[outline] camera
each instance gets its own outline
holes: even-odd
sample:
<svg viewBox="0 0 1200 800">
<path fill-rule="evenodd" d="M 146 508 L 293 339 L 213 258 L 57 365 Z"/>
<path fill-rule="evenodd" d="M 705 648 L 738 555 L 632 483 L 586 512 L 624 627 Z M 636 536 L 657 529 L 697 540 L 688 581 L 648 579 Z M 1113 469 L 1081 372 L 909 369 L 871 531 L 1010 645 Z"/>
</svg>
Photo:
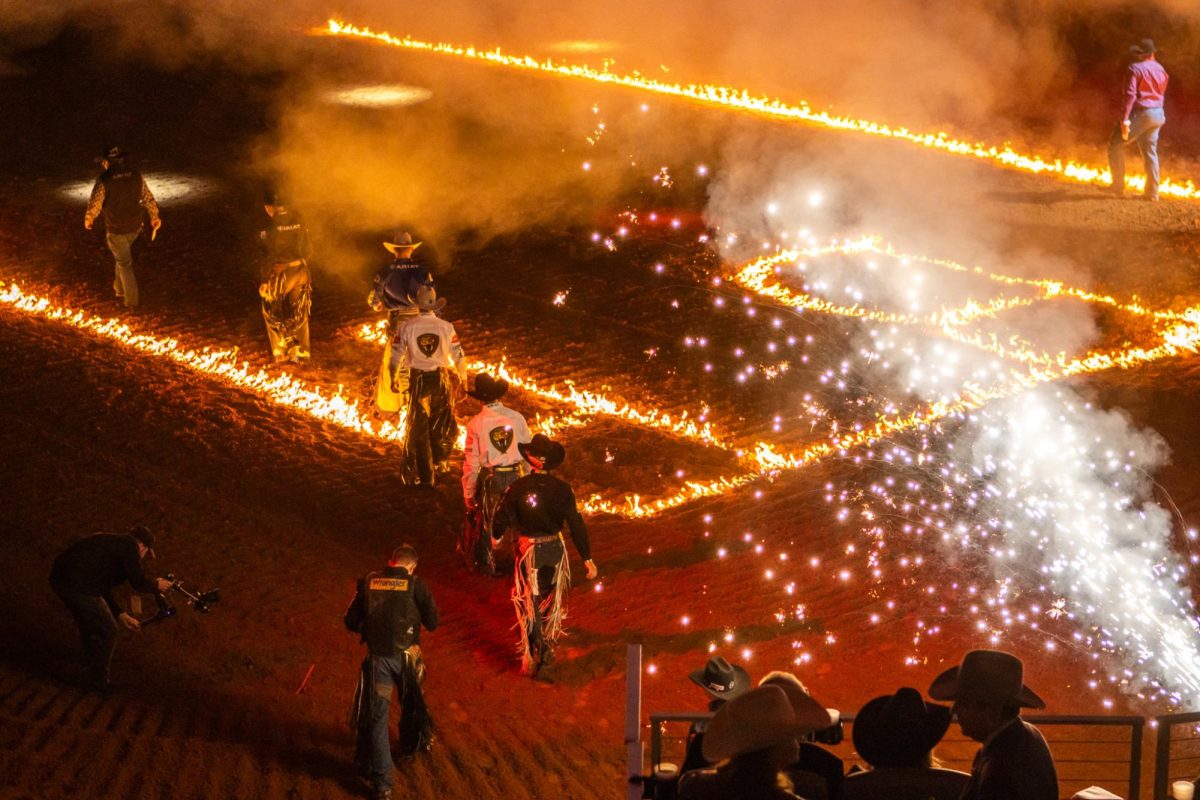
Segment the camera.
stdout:
<svg viewBox="0 0 1200 800">
<path fill-rule="evenodd" d="M 835 709 L 825 709 L 834 723 L 828 727 L 817 731 L 810 735 L 810 740 L 816 743 L 828 745 L 836 745 L 841 743 L 844 739 L 843 725 L 839 711 Z"/>
<path fill-rule="evenodd" d="M 220 601 L 220 591 L 216 588 L 205 591 L 190 591 L 184 587 L 182 581 L 178 579 L 172 574 L 168 574 L 165 579 L 171 582 L 170 591 L 179 592 L 185 599 L 185 603 L 200 613 L 206 613 L 210 610 L 212 605 Z M 168 593 L 154 595 L 159 609 L 153 616 L 141 622 L 142 626 L 163 621 L 176 616 L 177 610 Z"/>
</svg>

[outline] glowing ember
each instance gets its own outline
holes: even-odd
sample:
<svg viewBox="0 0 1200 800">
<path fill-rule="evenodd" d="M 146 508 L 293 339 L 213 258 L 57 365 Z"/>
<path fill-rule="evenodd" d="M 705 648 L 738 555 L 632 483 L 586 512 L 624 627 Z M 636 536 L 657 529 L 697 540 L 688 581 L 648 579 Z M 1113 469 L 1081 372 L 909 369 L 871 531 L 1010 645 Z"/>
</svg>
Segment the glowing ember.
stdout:
<svg viewBox="0 0 1200 800">
<path fill-rule="evenodd" d="M 504 54 L 500 49 L 481 50 L 474 47 L 422 41 L 408 37 L 398 37 L 330 19 L 321 33 L 364 39 L 406 49 L 482 62 L 488 64 L 629 88 L 776 119 L 792 120 L 840 131 L 849 131 L 899 141 L 1020 171 L 1053 176 L 1065 181 L 1106 186 L 1112 181 L 1108 169 L 1070 160 L 1019 153 L 1008 145 L 996 146 L 956 139 L 943 132 L 922 133 L 869 120 L 843 117 L 812 109 L 806 101 L 790 104 L 728 85 L 666 83 L 637 73 L 622 74 L 583 65 L 558 63 L 549 59 Z M 1196 200 L 1200 193 L 1191 180 L 1178 183 L 1165 178 L 1160 185 L 1160 195 Z M 1144 176 L 1126 176 L 1127 189 L 1143 190 L 1145 182 Z M 815 206 L 821 202 L 821 195 L 815 194 L 809 201 Z"/>
</svg>

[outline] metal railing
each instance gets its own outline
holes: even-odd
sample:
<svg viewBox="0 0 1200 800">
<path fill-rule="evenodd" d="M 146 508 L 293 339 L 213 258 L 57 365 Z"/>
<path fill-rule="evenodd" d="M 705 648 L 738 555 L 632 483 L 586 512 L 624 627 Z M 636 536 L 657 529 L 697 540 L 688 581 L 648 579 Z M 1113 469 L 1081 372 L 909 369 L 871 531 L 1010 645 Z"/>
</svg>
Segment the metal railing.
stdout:
<svg viewBox="0 0 1200 800">
<path fill-rule="evenodd" d="M 1060 793 L 1069 796 L 1080 789 L 1093 785 L 1112 787 L 1124 784 L 1128 800 L 1140 800 L 1142 775 L 1142 755 L 1145 718 L 1138 716 L 1036 715 L 1023 718 L 1041 729 L 1051 749 L 1059 775 Z M 659 713 L 650 715 L 650 769 L 652 774 L 663 761 L 664 739 L 686 743 L 687 735 L 665 736 L 666 725 L 702 721 L 712 718 L 712 713 L 686 713 Z M 978 744 L 961 736 L 947 736 L 937 747 L 938 760 L 945 766 L 969 772 Z M 857 760 L 848 734 L 843 743 L 826 748 L 849 763 Z M 1156 761 L 1155 798 L 1164 798 L 1168 778 Z M 1194 725 L 1195 756 L 1190 756 L 1200 769 L 1200 725 Z M 1175 723 L 1200 723 L 1199 713 L 1170 716 Z M 1162 720 L 1160 716 L 1159 759 L 1168 751 L 1171 739 L 1167 738 L 1167 751 L 1163 750 Z M 843 723 L 852 727 L 854 716 L 842 715 Z"/>
<path fill-rule="evenodd" d="M 1200 711 L 1157 716 L 1155 720 L 1157 727 L 1157 741 L 1155 751 L 1154 797 L 1163 798 L 1168 796 L 1167 789 L 1174 780 L 1195 780 L 1200 771 Z M 1181 726 L 1186 726 L 1190 735 L 1182 735 Z"/>
</svg>

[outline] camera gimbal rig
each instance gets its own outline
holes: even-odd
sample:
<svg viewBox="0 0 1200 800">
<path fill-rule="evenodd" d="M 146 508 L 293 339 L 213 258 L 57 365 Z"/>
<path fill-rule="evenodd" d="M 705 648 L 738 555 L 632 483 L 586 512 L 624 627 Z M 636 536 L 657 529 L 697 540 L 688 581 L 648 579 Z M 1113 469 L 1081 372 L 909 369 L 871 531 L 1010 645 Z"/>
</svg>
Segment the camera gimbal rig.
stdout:
<svg viewBox="0 0 1200 800">
<path fill-rule="evenodd" d="M 167 574 L 166 579 L 172 582 L 170 589 L 181 594 L 185 599 L 185 603 L 200 613 L 206 613 L 210 610 L 212 605 L 220 601 L 220 594 L 218 588 L 205 591 L 190 591 L 184 587 L 181 580 L 176 578 L 173 574 Z M 177 614 L 177 610 L 168 593 L 155 594 L 158 610 L 153 616 L 141 621 L 142 626 L 162 621 L 173 617 Z"/>
</svg>

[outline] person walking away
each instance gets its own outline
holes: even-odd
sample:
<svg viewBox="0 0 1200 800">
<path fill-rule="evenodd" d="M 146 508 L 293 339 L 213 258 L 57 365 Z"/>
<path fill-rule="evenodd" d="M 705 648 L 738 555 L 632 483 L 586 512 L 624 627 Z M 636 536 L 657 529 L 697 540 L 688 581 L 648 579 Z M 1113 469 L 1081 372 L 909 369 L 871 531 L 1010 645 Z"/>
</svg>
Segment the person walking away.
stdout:
<svg viewBox="0 0 1200 800">
<path fill-rule="evenodd" d="M 310 359 L 310 342 L 309 321 L 312 295 L 311 276 L 308 263 L 311 253 L 309 234 L 300 212 L 291 208 L 272 190 L 264 195 L 264 209 L 268 216 L 267 228 L 259 234 L 267 252 L 259 286 L 263 315 L 274 360 L 298 363 Z"/>
<path fill-rule="evenodd" d="M 508 381 L 479 373 L 467 395 L 483 403 L 483 408 L 467 423 L 462 482 L 466 516 L 458 548 L 461 556 L 484 575 L 498 576 L 493 552 L 503 537 L 494 535 L 494 517 L 504 493 L 511 484 L 524 475 L 524 461 L 518 448 L 531 440 L 526 419 L 518 412 L 499 402 L 509 388 Z"/>
<path fill-rule="evenodd" d="M 565 457 L 564 446 L 539 433 L 526 444 L 518 444 L 518 449 L 532 469 L 532 473 L 515 481 L 506 491 L 494 519 L 494 535 L 501 535 L 510 528 L 516 529 L 518 536 L 515 551 L 516 561 L 512 596 L 520 637 L 518 648 L 522 662 L 522 673 L 534 676 L 554 659 L 554 648 L 562 633 L 566 614 L 565 597 L 570 584 L 569 563 L 561 532 L 564 523 L 568 526 L 574 546 L 585 564 L 587 580 L 594 580 L 599 572 L 592 558 L 587 528 L 578 510 L 575 495 L 567 483 L 549 472 L 561 465 Z"/>
<path fill-rule="evenodd" d="M 1044 708 L 1043 700 L 1023 683 L 1023 662 L 1014 655 L 1000 651 L 976 650 L 965 654 L 960 664 L 941 673 L 929 687 L 928 695 L 935 700 L 953 701 L 953 713 L 964 735 L 983 744 L 975 757 L 969 782 L 959 800 L 1056 800 L 1059 796 L 1055 765 L 1044 738 L 1038 729 L 1020 718 L 1021 707 Z"/>
<path fill-rule="evenodd" d="M 431 287 L 422 286 L 414 300 L 420 313 L 403 323 L 390 348 L 389 367 L 393 392 L 409 397 L 403 449 L 404 455 L 401 478 L 406 485 L 433 486 L 435 470 L 444 471 L 457 436 L 457 424 L 454 414 L 454 388 L 466 382 L 466 359 L 453 325 L 436 315 L 446 304 Z"/>
<path fill-rule="evenodd" d="M 103 692 L 110 688 L 110 667 L 118 630 L 118 622 L 128 630 L 139 631 L 140 623 L 117 603 L 112 594 L 114 589 L 127 581 L 135 591 L 147 593 L 165 593 L 171 589 L 171 581 L 161 577 L 152 579 L 146 576 L 142 562 L 147 555 L 154 556 L 155 535 L 148 529 L 141 525 L 132 527 L 127 533 L 95 533 L 72 544 L 56 557 L 49 579 L 52 589 L 68 608 L 79 630 L 89 677 L 89 688 Z"/>
<path fill-rule="evenodd" d="M 420 312 L 413 300 L 421 287 L 435 288 L 432 273 L 426 268 L 413 260 L 414 252 L 423 242 L 414 242 L 409 232 L 398 232 L 390 242 L 385 241 L 382 246 L 395 256 L 392 261 L 382 267 L 375 276 L 367 301 L 373 311 L 388 311 L 387 327 L 389 347 L 384 349 L 376 383 L 375 401 L 378 411 L 384 414 L 396 414 L 403 408 L 403 397 L 392 391 L 389 364 L 389 349 L 402 323 Z"/>
<path fill-rule="evenodd" d="M 90 231 L 98 217 L 104 221 L 107 245 L 115 260 L 114 292 L 129 312 L 135 312 L 139 304 L 138 283 L 133 269 L 132 246 L 143 230 L 145 214 L 149 217 L 153 240 L 162 225 L 156 200 L 139 171 L 127 165 L 127 154 L 118 146 L 107 147 L 99 161 L 102 171 L 95 181 L 85 214 L 84 227 Z"/>
<path fill-rule="evenodd" d="M 1112 180 L 1111 191 L 1118 197 L 1123 195 L 1125 187 L 1125 152 L 1127 145 L 1136 143 L 1143 156 L 1145 179 L 1144 198 L 1156 202 L 1159 198 L 1159 166 L 1157 148 L 1159 133 L 1165 122 L 1164 101 L 1169 75 L 1155 57 L 1156 49 L 1152 39 L 1144 39 L 1130 48 L 1131 61 L 1126 72 L 1123 96 L 1123 112 L 1120 120 L 1110 136 L 1108 156 Z"/>
<path fill-rule="evenodd" d="M 370 573 L 358 580 L 356 592 L 345 614 L 344 623 L 349 630 L 358 634 L 369 650 L 362 663 L 351 716 L 356 735 L 355 763 L 361 776 L 370 782 L 376 800 L 389 800 L 394 778 L 388 725 L 393 688 L 398 695 L 401 709 L 398 737 L 399 752 L 405 757 L 430 750 L 433 738 L 433 723 L 422 692 L 425 670 L 420 645 L 421 627 L 431 632 L 438 627 L 438 612 L 430 589 L 415 573 L 417 554 L 412 545 L 404 544 L 394 550 L 384 570 Z"/>
</svg>

